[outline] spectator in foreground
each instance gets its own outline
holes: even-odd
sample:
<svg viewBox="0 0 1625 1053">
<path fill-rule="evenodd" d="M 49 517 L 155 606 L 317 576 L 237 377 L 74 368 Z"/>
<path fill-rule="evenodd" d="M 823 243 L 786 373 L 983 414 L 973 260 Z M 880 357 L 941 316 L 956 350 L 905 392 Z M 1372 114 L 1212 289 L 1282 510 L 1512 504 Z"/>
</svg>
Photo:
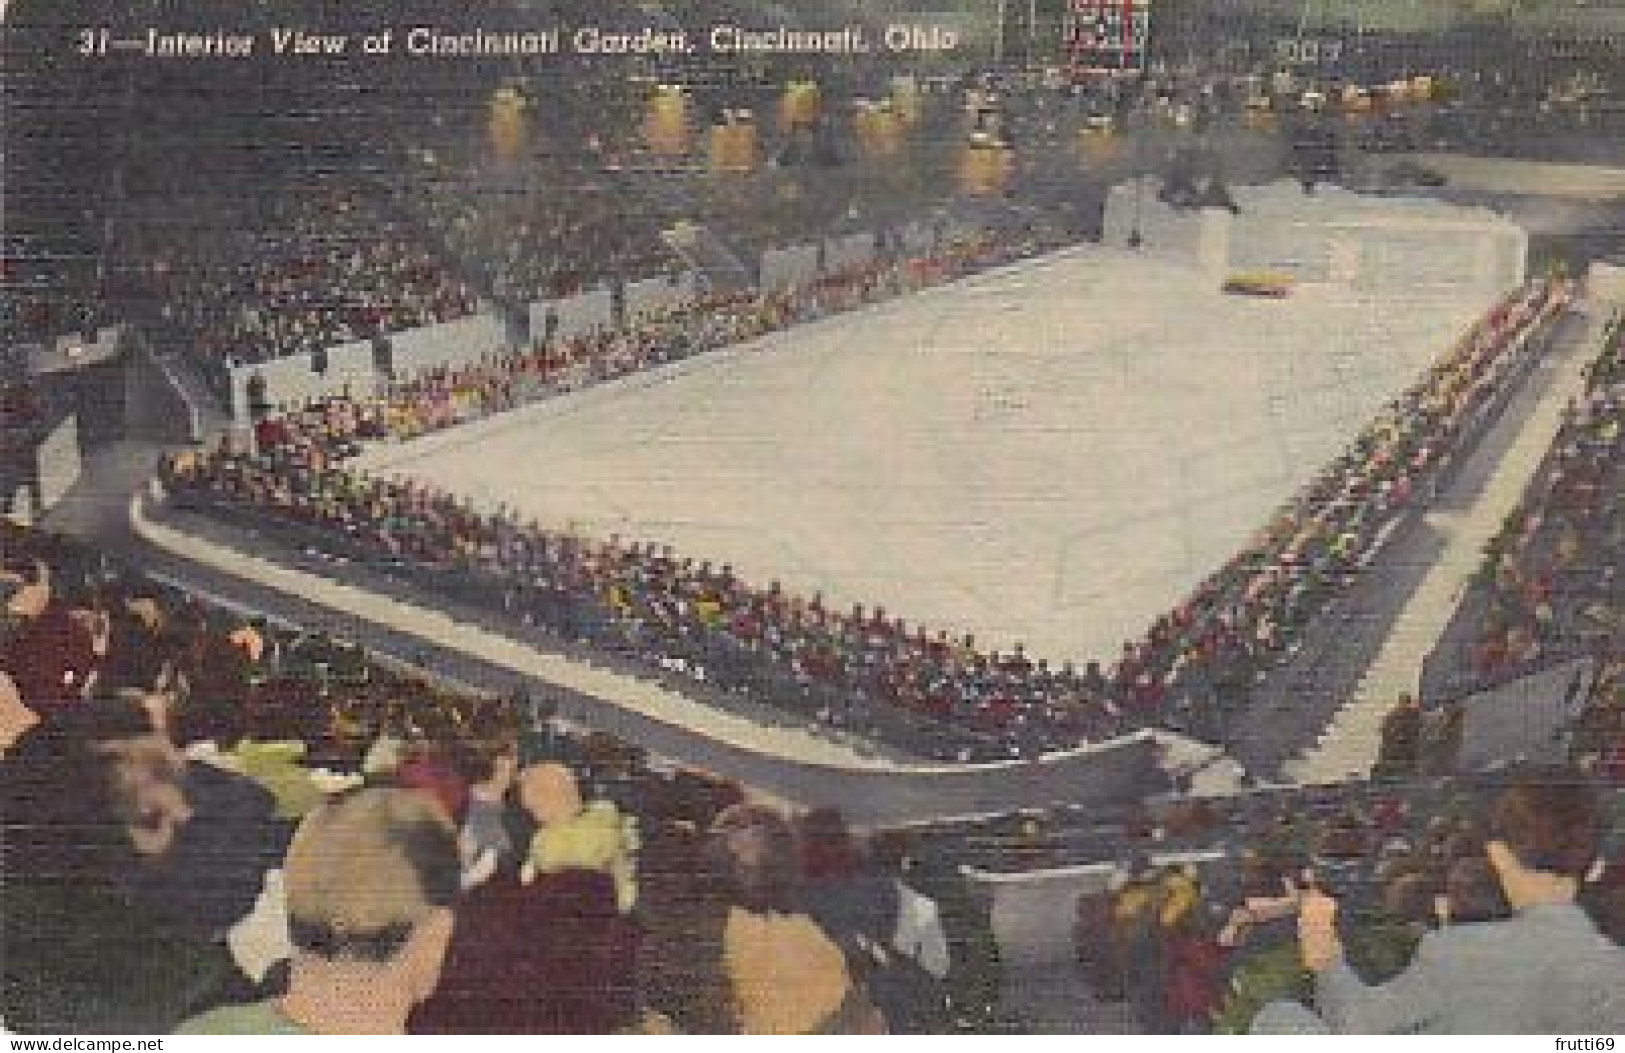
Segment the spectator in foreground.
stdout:
<svg viewBox="0 0 1625 1053">
<path fill-rule="evenodd" d="M 0 766 L 0 816 L 3 820 L 5 910 L 0 913 L 0 1011 L 8 1029 L 23 1033 L 163 1034 L 197 1010 L 226 1001 L 242 982 L 224 944 L 202 936 L 143 905 L 136 889 L 150 873 L 166 866 L 194 816 L 186 791 L 184 761 L 137 704 L 99 697 L 36 726 L 21 737 Z"/>
<path fill-rule="evenodd" d="M 334 799 L 306 816 L 290 847 L 285 869 L 290 932 L 296 949 L 287 995 L 275 1000 L 218 1009 L 185 1022 L 178 1034 L 403 1034 L 410 1010 L 435 990 L 452 932 L 451 904 L 458 892 L 460 869 L 456 829 L 430 797 L 414 790 L 367 789 Z"/>
<path fill-rule="evenodd" d="M 640 858 L 640 920 L 643 930 L 637 961 L 639 991 L 645 1016 L 664 1018 L 678 1033 L 714 1035 L 738 1033 L 730 984 L 724 970 L 723 939 L 731 903 L 727 890 L 716 874 L 705 831 L 679 821 L 654 830 Z"/>
<path fill-rule="evenodd" d="M 808 913 L 832 939 L 839 944 L 854 964 L 870 965 L 875 949 L 888 945 L 897 927 L 900 894 L 890 878 L 869 862 L 838 809 L 815 808 L 800 819 L 797 831 L 801 865 L 801 899 Z"/>
<path fill-rule="evenodd" d="M 1336 926 L 1337 900 L 1316 889 L 1303 895 L 1299 915 L 1299 942 L 1303 963 L 1315 976 L 1317 1016 L 1285 1002 L 1267 1006 L 1254 1024 L 1254 1033 L 1615 1033 L 1625 1030 L 1625 950 L 1605 937 L 1576 902 L 1583 883 L 1598 861 L 1602 823 L 1594 791 L 1584 783 L 1526 780 L 1504 790 L 1493 808 L 1486 856 L 1513 916 L 1507 920 L 1448 926 L 1423 938 L 1411 967 L 1388 983 L 1368 987 L 1347 965 Z"/>
<path fill-rule="evenodd" d="M 216 942 L 253 910 L 267 872 L 282 864 L 293 825 L 277 817 L 275 798 L 249 776 L 187 757 L 181 748 L 190 745 L 193 726 L 179 716 L 174 696 L 166 690 L 123 685 L 117 689 L 118 698 L 145 711 L 153 727 L 153 738 L 178 775 L 188 808 L 188 820 L 178 827 L 167 850 L 127 877 L 123 885 L 138 909 L 165 920 L 175 929 Z"/>
<path fill-rule="evenodd" d="M 515 781 L 518 761 L 518 747 L 515 741 L 505 741 L 493 747 L 475 751 L 469 760 L 469 802 L 459 837 L 464 865 L 462 883 L 465 889 L 477 886 L 499 872 L 506 872 L 513 864 L 516 854 L 508 828 L 507 796 Z"/>
<path fill-rule="evenodd" d="M 795 841 L 788 825 L 778 814 L 760 806 L 738 805 L 719 815 L 712 829 L 718 864 L 732 897 L 723 932 L 723 961 L 740 1029 L 745 1034 L 873 1034 L 885 1031 L 878 1013 L 861 988 L 853 984 L 842 949 L 798 906 Z"/>
<path fill-rule="evenodd" d="M 946 981 L 951 967 L 949 946 L 937 902 L 908 884 L 912 867 L 910 835 L 900 831 L 879 834 L 871 841 L 870 852 L 876 866 L 889 883 L 896 901 L 895 922 L 880 955 L 881 965 L 869 974 L 870 994 L 885 1016 L 890 1033 L 941 1034 L 952 1029 Z"/>
<path fill-rule="evenodd" d="M 0 563 L 0 635 L 0 647 L 9 647 L 17 633 L 31 621 L 43 614 L 51 599 L 51 588 L 49 568 L 44 562 L 33 558 L 11 557 Z"/>
<path fill-rule="evenodd" d="M 575 867 L 539 874 L 524 882 L 507 869 L 465 893 L 456 905 L 454 930 L 437 988 L 412 1014 L 408 1026 L 412 1034 L 507 1034 L 604 1035 L 632 1027 L 636 1018 L 636 978 L 637 928 L 618 910 L 613 880 L 602 871 Z"/>
</svg>

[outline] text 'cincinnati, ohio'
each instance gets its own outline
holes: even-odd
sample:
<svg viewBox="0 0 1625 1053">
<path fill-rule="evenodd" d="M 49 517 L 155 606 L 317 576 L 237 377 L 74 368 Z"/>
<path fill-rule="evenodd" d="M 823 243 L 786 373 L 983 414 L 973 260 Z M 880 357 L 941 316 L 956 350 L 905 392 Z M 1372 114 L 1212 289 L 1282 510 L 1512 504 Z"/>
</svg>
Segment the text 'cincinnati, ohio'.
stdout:
<svg viewBox="0 0 1625 1053">
<path fill-rule="evenodd" d="M 482 30 L 449 32 L 426 26 L 413 27 L 405 34 L 405 50 L 408 55 L 445 57 L 531 55 L 569 53 L 593 55 L 690 54 L 703 51 L 720 54 L 778 53 L 783 54 L 861 54 L 875 50 L 867 28 L 855 24 L 833 29 L 802 29 L 786 27 L 749 28 L 733 24 L 719 24 L 702 33 L 646 28 L 634 31 L 619 31 L 587 26 L 571 30 L 553 29 L 529 32 L 493 32 Z M 892 24 L 878 34 L 879 48 L 888 51 L 952 51 L 961 45 L 959 32 L 940 25 Z"/>
</svg>

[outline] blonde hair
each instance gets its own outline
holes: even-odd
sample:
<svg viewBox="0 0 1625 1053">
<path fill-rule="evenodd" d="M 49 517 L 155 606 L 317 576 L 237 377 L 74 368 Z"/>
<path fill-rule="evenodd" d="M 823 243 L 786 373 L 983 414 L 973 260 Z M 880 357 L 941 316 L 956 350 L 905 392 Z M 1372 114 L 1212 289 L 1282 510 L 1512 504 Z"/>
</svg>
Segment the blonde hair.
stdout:
<svg viewBox="0 0 1625 1053">
<path fill-rule="evenodd" d="M 567 766 L 553 762 L 532 764 L 517 775 L 516 794 L 524 810 L 540 824 L 546 826 L 566 820 L 582 811 L 583 802 L 578 781 Z"/>
</svg>

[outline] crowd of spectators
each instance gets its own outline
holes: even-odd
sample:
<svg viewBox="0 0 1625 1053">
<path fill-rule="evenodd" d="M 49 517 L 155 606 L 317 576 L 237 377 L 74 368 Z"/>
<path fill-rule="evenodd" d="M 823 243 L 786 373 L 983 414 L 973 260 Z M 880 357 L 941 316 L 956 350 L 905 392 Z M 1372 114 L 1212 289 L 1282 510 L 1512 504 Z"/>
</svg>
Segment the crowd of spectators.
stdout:
<svg viewBox="0 0 1625 1053">
<path fill-rule="evenodd" d="M 564 141 L 528 143 L 517 157 L 495 158 L 479 136 L 438 125 L 395 147 L 390 176 L 279 177 L 240 193 L 213 191 L 144 200 L 135 221 L 121 226 L 114 255 L 141 262 L 108 277 L 111 293 L 157 327 L 165 345 L 177 342 L 191 351 L 218 387 L 227 368 L 302 354 L 468 315 L 483 296 L 500 312 L 520 312 L 527 304 L 668 273 L 680 262 L 660 233 L 682 223 L 713 226 L 739 252 L 820 239 L 834 230 L 911 215 L 939 201 L 947 175 L 916 187 L 894 178 L 876 182 L 868 171 L 823 171 L 816 177 L 764 167 L 749 179 L 715 180 L 701 172 L 642 171 L 624 149 L 610 150 L 608 130 L 552 129 Z M 914 165 L 890 165 L 888 171 L 914 170 Z M 480 114 L 462 116 L 480 128 Z"/>
<path fill-rule="evenodd" d="M 1375 107 L 1351 79 L 1316 81 L 1304 72 L 1271 74 L 1272 63 L 1238 65 L 1156 62 L 1132 89 L 1114 79 L 1042 82 L 968 75 L 918 89 L 923 116 L 897 156 L 867 157 L 849 128 L 862 100 L 831 92 L 824 106 L 837 160 L 814 171 L 794 162 L 782 147 L 786 131 L 763 119 L 762 164 L 745 178 L 715 178 L 700 164 L 692 170 L 639 167 L 637 85 L 613 83 L 555 100 L 544 94 L 531 104 L 602 110 L 590 117 L 526 116 L 528 140 L 514 158 L 493 157 L 479 107 L 458 115 L 455 135 L 441 124 L 396 146 L 387 162 L 389 191 L 377 179 L 328 176 L 255 190 L 249 224 L 238 216 L 222 246 L 200 245 L 196 226 L 176 227 L 185 244 L 133 244 L 129 256 L 146 261 L 143 294 L 211 370 L 298 354 L 465 315 L 483 295 L 503 309 L 668 272 L 678 260 L 660 233 L 684 221 L 708 227 L 738 254 L 822 238 L 835 230 L 880 227 L 921 215 L 950 196 L 966 131 L 990 122 L 1000 136 L 1019 147 L 1024 192 L 1077 182 L 1078 132 L 1104 122 L 1151 133 L 1152 149 L 1138 165 L 1254 111 L 1301 113 L 1311 97 L 1348 118 L 1348 134 L 1369 137 L 1404 122 L 1412 139 L 1445 108 L 1412 102 Z M 693 114 L 696 143 L 707 114 Z M 1162 141 L 1158 128 L 1186 137 Z"/>
<path fill-rule="evenodd" d="M 677 669 L 722 691 L 752 694 L 823 724 L 883 734 L 876 712 L 902 713 L 909 727 L 952 730 L 893 744 L 953 759 L 1022 755 L 1108 738 L 1136 727 L 1168 726 L 1210 739 L 1222 736 L 1229 708 L 1242 704 L 1256 679 L 1291 651 L 1312 616 L 1359 572 L 1397 518 L 1406 514 L 1471 438 L 1470 426 L 1509 384 L 1517 349 L 1562 309 L 1571 293 L 1559 280 L 1537 282 L 1507 298 L 1359 435 L 1351 449 L 1274 516 L 1255 544 L 1237 555 L 1120 654 L 1112 667 L 1059 665 L 1023 653 L 982 653 L 973 638 L 928 632 L 878 610 L 829 611 L 820 597 L 795 597 L 776 581 L 764 589 L 738 581 L 730 568 L 681 558 L 654 543 L 586 541 L 475 509 L 457 498 L 406 482 L 367 478 L 341 466 L 362 442 L 422 434 L 589 383 L 706 350 L 883 296 L 899 294 L 1037 248 L 986 237 L 923 259 L 881 260 L 828 275 L 793 291 L 721 294 L 618 332 L 544 343 L 530 352 L 459 370 L 430 371 L 379 398 L 336 398 L 259 421 L 253 451 L 223 447 L 173 464 L 168 480 L 178 493 L 203 491 L 237 506 L 320 530 L 345 546 L 444 574 L 468 574 L 482 583 L 462 591 L 502 598 L 505 609 L 574 639 Z"/>
<path fill-rule="evenodd" d="M 1625 482 L 1625 317 L 1615 317 L 1606 327 L 1602 352 L 1588 367 L 1584 393 L 1569 407 L 1548 455 L 1524 499 L 1489 546 L 1480 577 L 1482 597 L 1474 596 L 1463 610 L 1475 623 L 1468 670 L 1451 685 L 1457 691 L 1502 681 L 1618 640 L 1622 603 L 1620 568 L 1625 550 L 1621 501 Z"/>
<path fill-rule="evenodd" d="M 381 194 L 357 181 L 330 178 L 304 182 L 252 198 L 248 221 L 208 229 L 195 224 L 149 224 L 136 236 L 144 266 L 134 289 L 149 299 L 161 330 L 176 337 L 210 370 L 302 354 L 472 314 L 477 305 L 477 292 L 425 244 L 408 222 L 390 213 Z"/>
<path fill-rule="evenodd" d="M 376 398 L 333 399 L 259 422 L 253 451 L 224 447 L 171 462 L 165 481 L 182 502 L 201 492 L 270 517 L 314 527 L 358 553 L 404 562 L 434 577 L 457 572 L 471 577 L 465 592 L 500 598 L 510 612 L 572 638 L 681 669 L 717 689 L 763 695 L 824 723 L 869 725 L 864 700 L 885 701 L 928 720 L 962 722 L 987 735 L 983 750 L 1040 731 L 1039 721 L 1077 722 L 1076 739 L 1103 737 L 1117 726 L 1113 717 L 1085 697 L 1086 675 L 1017 653 L 992 657 L 976 654 L 974 642 L 912 629 L 880 610 L 835 611 L 818 598 L 792 597 L 781 585 L 753 589 L 726 567 L 682 559 L 656 544 L 590 541 L 477 511 L 450 494 L 349 472 L 340 463 L 364 441 L 423 434 L 539 397 L 745 339 L 792 323 L 953 277 L 1002 260 L 1020 249 L 981 236 L 926 258 L 853 267 L 789 292 L 716 295 L 628 330 L 542 345 L 527 354 L 462 370 L 431 372 Z"/>
<path fill-rule="evenodd" d="M 1223 710 L 1245 699 L 1250 684 L 1294 649 L 1316 613 L 1355 578 L 1385 540 L 1388 528 L 1422 503 L 1473 438 L 1473 427 L 1507 389 L 1526 341 L 1539 341 L 1545 328 L 1562 312 L 1573 293 L 1560 281 L 1542 279 L 1507 297 L 1356 437 L 1349 450 L 1308 484 L 1262 528 L 1257 541 L 1228 561 L 1171 611 L 1159 618 L 1142 640 L 1125 643 L 1112 675 L 1117 701 L 1161 713 L 1168 724 L 1206 737 L 1222 733 Z"/>
<path fill-rule="evenodd" d="M 1609 782 L 1625 781 L 1625 731 L 1619 687 L 1621 637 L 1621 508 L 1625 382 L 1625 316 L 1615 316 L 1604 326 L 1599 356 L 1587 366 L 1584 391 L 1567 407 L 1551 447 L 1522 500 L 1487 549 L 1479 574 L 1460 604 L 1443 640 L 1429 659 L 1424 684 L 1428 708 L 1413 704 L 1414 719 L 1392 718 L 1400 729 L 1437 723 L 1477 692 L 1578 659 L 1591 662 L 1589 695 L 1576 699 L 1580 713 L 1570 745 L 1576 761 Z"/>
<path fill-rule="evenodd" d="M 213 607 L 56 537 L 8 526 L 0 536 L 5 621 L 0 643 L 0 791 L 7 830 L 0 1017 L 13 1032 L 361 1033 L 807 1033 L 939 1032 L 990 1023 L 1001 972 L 985 903 L 953 863 L 978 828 L 857 835 L 827 808 L 791 816 L 724 781 L 668 767 L 612 737 L 567 730 L 521 692 L 502 698 L 461 694 L 414 671 L 382 666 L 341 641 Z M 1117 881 L 1078 902 L 1078 957 L 1100 998 L 1128 1000 L 1151 1032 L 1231 1032 L 1302 1025 L 1308 1004 L 1332 1030 L 1455 1029 L 1480 1019 L 1514 1031 L 1618 1027 L 1625 933 L 1620 801 L 1571 776 L 1543 773 L 1484 784 L 1442 781 L 1149 802 L 1117 820 Z M 1535 952 L 1574 964 L 1491 1006 L 1465 992 L 1487 978 L 1461 944 L 1504 958 Z M 1049 866 L 1037 817 L 1000 838 L 1024 868 Z M 1337 897 L 1337 928 L 1326 925 L 1328 895 Z M 1389 982 L 1377 999 L 1353 985 Z"/>
<path fill-rule="evenodd" d="M 401 180 L 397 198 L 427 237 L 438 238 L 464 271 L 489 290 L 497 302 L 520 305 L 567 296 L 587 288 L 659 274 L 671 267 L 674 259 L 659 239 L 660 221 L 647 211 L 647 201 L 625 195 L 608 175 L 571 165 L 553 164 L 538 171 L 494 172 L 480 162 L 461 163 L 420 152 L 417 169 Z"/>
<path fill-rule="evenodd" d="M 0 795 L 6 835 L 0 1018 L 11 1032 L 375 1033 L 874 1032 L 984 1026 L 1000 985 L 985 903 L 955 865 L 953 842 L 902 832 L 858 836 L 828 809 L 795 816 L 706 774 L 676 768 L 606 735 L 567 728 L 521 691 L 493 698 L 442 685 L 416 670 L 381 665 L 345 642 L 217 608 L 54 535 L 6 526 L 0 536 L 4 623 L 0 639 Z"/>
</svg>

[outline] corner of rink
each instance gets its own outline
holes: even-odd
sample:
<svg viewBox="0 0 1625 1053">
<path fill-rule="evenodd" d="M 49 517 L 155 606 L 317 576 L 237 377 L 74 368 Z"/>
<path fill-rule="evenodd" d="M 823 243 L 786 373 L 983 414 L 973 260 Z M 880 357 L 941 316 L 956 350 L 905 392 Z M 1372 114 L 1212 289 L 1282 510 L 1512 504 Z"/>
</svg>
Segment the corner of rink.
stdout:
<svg viewBox="0 0 1625 1053">
<path fill-rule="evenodd" d="M 1236 208 L 1177 208 L 1160 200 L 1161 182 L 1150 177 L 1112 187 L 1106 205 L 1102 241 L 1106 246 L 1128 246 L 1149 257 L 1194 269 L 1216 289 L 1232 276 L 1265 274 L 1284 277 L 1297 284 L 1342 286 L 1369 296 L 1393 291 L 1491 299 L 1518 285 L 1525 276 L 1529 236 L 1522 226 L 1490 208 L 1454 204 L 1431 198 L 1367 195 L 1326 184 L 1307 194 L 1299 183 L 1287 181 L 1231 188 Z"/>
</svg>

